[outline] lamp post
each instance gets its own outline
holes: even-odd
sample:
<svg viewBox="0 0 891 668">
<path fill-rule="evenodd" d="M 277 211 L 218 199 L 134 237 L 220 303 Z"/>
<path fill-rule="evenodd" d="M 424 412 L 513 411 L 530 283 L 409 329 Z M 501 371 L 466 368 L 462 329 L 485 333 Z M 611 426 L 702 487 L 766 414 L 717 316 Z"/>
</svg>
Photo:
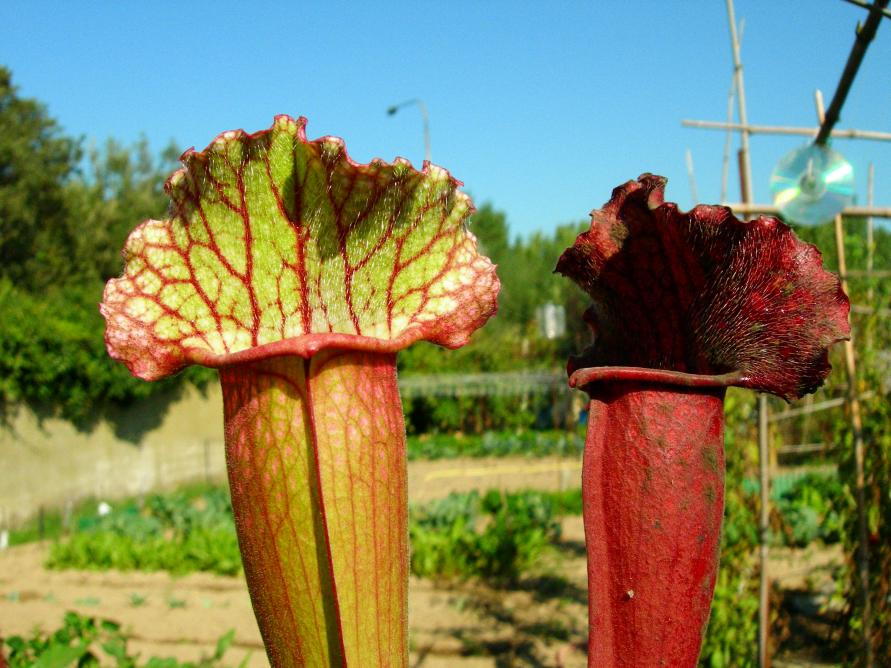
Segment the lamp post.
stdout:
<svg viewBox="0 0 891 668">
<path fill-rule="evenodd" d="M 431 162 L 431 148 L 429 124 L 429 114 L 425 103 L 420 98 L 412 98 L 401 103 L 390 106 L 387 110 L 387 114 L 391 116 L 395 115 L 400 109 L 410 105 L 416 105 L 420 111 L 422 117 L 424 138 L 425 154 L 425 162 Z"/>
</svg>

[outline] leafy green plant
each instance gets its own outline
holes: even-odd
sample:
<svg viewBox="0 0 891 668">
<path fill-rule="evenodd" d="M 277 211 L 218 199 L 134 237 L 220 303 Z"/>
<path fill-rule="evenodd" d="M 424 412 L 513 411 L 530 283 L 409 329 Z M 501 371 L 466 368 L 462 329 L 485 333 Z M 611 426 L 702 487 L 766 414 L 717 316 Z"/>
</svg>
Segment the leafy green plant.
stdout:
<svg viewBox="0 0 891 668">
<path fill-rule="evenodd" d="M 434 433 L 421 436 L 410 436 L 407 441 L 408 460 L 426 460 L 447 459 L 461 457 L 505 457 L 512 456 L 545 457 L 553 456 L 568 457 L 580 457 L 584 443 L 582 431 L 544 431 L 523 430 L 519 431 L 487 431 L 481 434 Z"/>
<path fill-rule="evenodd" d="M 580 510 L 581 501 L 579 493 L 550 493 L 528 491 L 516 493 L 491 491 L 482 496 L 475 492 L 462 494 L 454 493 L 445 498 L 413 509 L 410 531 L 412 550 L 411 572 L 422 577 L 445 578 L 453 577 L 464 578 L 477 577 L 496 582 L 514 582 L 535 563 L 547 547 L 559 539 L 560 529 L 557 516 Z"/>
<path fill-rule="evenodd" d="M 114 666 L 118 668 L 218 668 L 234 639 L 234 630 L 229 631 L 218 639 L 214 654 L 197 662 L 180 662 L 175 659 L 153 657 L 144 662 L 139 660 L 139 656 L 130 653 L 127 646 L 129 638 L 117 622 L 80 615 L 74 612 L 67 612 L 64 616 L 62 626 L 53 632 L 34 631 L 30 636 L 12 636 L 4 639 L 0 649 L 7 648 L 5 652 L 10 668 L 65 668 L 71 666 L 82 668 L 97 668 L 101 666 Z M 246 666 L 248 657 L 239 666 Z"/>
<path fill-rule="evenodd" d="M 224 487 L 217 487 L 198 493 L 189 489 L 176 493 L 149 495 L 142 505 L 135 502 L 120 504 L 106 516 L 83 516 L 79 522 L 79 531 L 69 538 L 53 544 L 46 565 L 50 568 L 64 568 L 138 570 L 164 570 L 179 574 L 194 571 L 205 571 L 225 575 L 237 575 L 241 567 L 228 492 Z"/>
<path fill-rule="evenodd" d="M 240 562 L 231 509 L 226 488 L 219 487 L 150 495 L 141 505 L 135 501 L 118 504 L 108 515 L 81 516 L 77 534 L 52 546 L 47 564 L 51 568 L 139 570 L 164 570 L 179 574 L 195 571 L 232 575 L 240 571 Z M 412 573 L 432 577 L 481 577 L 496 580 L 515 579 L 536 560 L 547 545 L 559 537 L 558 516 L 581 514 L 581 493 L 576 489 L 559 492 L 528 491 L 503 494 L 499 492 L 456 494 L 411 508 L 409 524 L 413 540 Z M 145 598 L 136 594 L 131 596 L 131 605 L 141 605 Z"/>
<path fill-rule="evenodd" d="M 780 523 L 782 540 L 788 545 L 803 547 L 817 540 L 827 544 L 835 543 L 840 540 L 842 529 L 842 510 L 845 500 L 845 494 L 843 484 L 834 472 L 826 473 L 811 472 L 792 478 L 775 478 L 772 482 L 771 495 Z"/>
<path fill-rule="evenodd" d="M 699 660 L 700 668 L 753 668 L 757 667 L 758 607 L 758 587 L 756 553 L 758 542 L 758 489 L 742 483 L 756 470 L 757 452 L 752 425 L 755 408 L 754 394 L 730 388 L 725 400 L 725 410 L 727 425 L 725 432 L 725 446 L 727 450 L 725 507 L 722 534 L 720 562 L 711 612 Z"/>
</svg>

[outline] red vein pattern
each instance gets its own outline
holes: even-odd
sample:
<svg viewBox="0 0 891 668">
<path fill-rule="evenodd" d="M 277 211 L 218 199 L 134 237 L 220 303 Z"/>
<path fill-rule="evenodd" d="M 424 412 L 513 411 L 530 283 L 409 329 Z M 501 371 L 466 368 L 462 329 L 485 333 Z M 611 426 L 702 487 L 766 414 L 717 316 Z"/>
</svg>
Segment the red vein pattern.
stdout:
<svg viewBox="0 0 891 668">
<path fill-rule="evenodd" d="M 847 296 L 842 292 L 838 278 L 822 268 L 821 254 L 815 247 L 799 240 L 791 229 L 775 218 L 763 217 L 745 223 L 735 218 L 727 207 L 701 205 L 684 214 L 675 204 L 663 202 L 665 178 L 647 174 L 614 190 L 611 200 L 601 209 L 592 212 L 592 224 L 560 258 L 557 271 L 575 280 L 596 302 L 586 315 L 596 337 L 593 347 L 571 362 L 573 368 L 601 366 L 631 366 L 703 374 L 738 373 L 741 385 L 791 399 L 816 390 L 829 372 L 828 347 L 849 335 Z"/>
<path fill-rule="evenodd" d="M 229 478 L 239 539 L 251 596 L 271 662 L 277 666 L 403 666 L 407 661 L 407 582 L 408 570 L 407 493 L 404 429 L 393 354 L 329 350 L 304 361 L 297 357 L 281 357 L 222 369 Z"/>
<path fill-rule="evenodd" d="M 348 336 L 367 349 L 394 351 L 420 339 L 458 348 L 495 312 L 499 285 L 492 263 L 476 251 L 476 241 L 463 224 L 473 205 L 446 170 L 428 164 L 418 172 L 407 162 L 354 164 L 339 138 L 305 139 L 305 120 L 279 115 L 270 129 L 249 135 L 241 131 L 223 133 L 202 152 L 188 151 L 182 156 L 183 168 L 172 174 L 165 187 L 173 202 L 169 220 L 148 220 L 133 231 L 126 242 L 124 276 L 108 282 L 100 309 L 107 320 L 106 341 L 111 356 L 124 362 L 134 374 L 149 381 L 166 376 L 193 362 L 216 367 L 275 354 L 307 356 Z"/>
<path fill-rule="evenodd" d="M 227 462 L 236 524 L 251 597 L 271 663 L 277 666 L 406 666 L 408 658 L 407 617 L 408 554 L 405 434 L 396 379 L 395 352 L 419 339 L 457 348 L 495 312 L 499 283 L 491 261 L 477 253 L 475 237 L 464 226 L 473 205 L 446 170 L 427 164 L 418 172 L 407 162 L 356 164 L 347 155 L 341 140 L 329 137 L 307 142 L 304 120 L 278 116 L 270 129 L 249 135 L 242 131 L 222 133 L 204 152 L 187 151 L 165 187 L 173 202 L 169 220 L 143 222 L 126 240 L 124 275 L 108 282 L 100 308 L 107 321 L 106 340 L 109 355 L 124 362 L 135 376 L 152 381 L 194 363 L 219 368 L 224 399 Z"/>
</svg>

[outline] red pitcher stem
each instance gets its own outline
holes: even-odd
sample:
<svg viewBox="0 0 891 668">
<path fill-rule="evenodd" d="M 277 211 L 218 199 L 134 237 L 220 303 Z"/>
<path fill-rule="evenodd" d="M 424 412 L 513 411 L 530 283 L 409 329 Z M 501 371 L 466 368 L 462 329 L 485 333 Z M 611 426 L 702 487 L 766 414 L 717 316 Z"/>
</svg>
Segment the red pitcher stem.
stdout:
<svg viewBox="0 0 891 668">
<path fill-rule="evenodd" d="M 591 398 L 582 476 L 583 508 L 588 558 L 589 616 L 589 666 L 598 668 L 695 667 L 709 614 L 718 564 L 724 492 L 723 411 L 724 387 L 667 387 L 657 379 L 657 384 L 619 380 L 587 386 Z"/>
<path fill-rule="evenodd" d="M 292 356 L 221 368 L 225 412 L 227 460 L 234 513 L 250 595 L 272 666 L 403 666 L 407 664 L 407 579 L 408 571 L 407 484 L 404 425 L 395 372 L 395 354 L 334 350 L 319 352 L 308 360 Z"/>
</svg>

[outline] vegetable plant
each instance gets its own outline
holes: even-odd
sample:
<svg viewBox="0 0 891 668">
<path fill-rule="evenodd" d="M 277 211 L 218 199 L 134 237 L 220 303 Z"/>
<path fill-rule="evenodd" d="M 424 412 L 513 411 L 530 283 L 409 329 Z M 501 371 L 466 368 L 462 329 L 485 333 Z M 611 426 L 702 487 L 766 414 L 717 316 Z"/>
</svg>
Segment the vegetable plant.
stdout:
<svg viewBox="0 0 891 668">
<path fill-rule="evenodd" d="M 4 645 L 9 648 L 9 668 L 60 667 L 97 668 L 101 666 L 115 666 L 119 668 L 216 668 L 222 666 L 222 660 L 233 642 L 235 634 L 234 629 L 229 631 L 218 639 L 214 654 L 195 662 L 180 662 L 175 659 L 153 657 L 144 662 L 139 660 L 139 654 L 132 655 L 128 647 L 129 637 L 117 622 L 84 616 L 73 611 L 64 614 L 62 626 L 52 632 L 43 632 L 36 630 L 29 636 L 13 636 L 0 641 L 0 668 L 7 668 L 2 649 Z M 238 667 L 243 668 L 248 662 L 247 656 Z"/>
<path fill-rule="evenodd" d="M 551 493 L 531 491 L 508 493 L 492 490 L 481 497 L 477 492 L 451 494 L 413 509 L 410 526 L 412 550 L 411 559 L 412 574 L 424 577 L 477 577 L 496 583 L 515 583 L 561 535 L 558 516 L 570 513 L 580 514 L 578 491 L 567 493 Z"/>
<path fill-rule="evenodd" d="M 124 275 L 107 283 L 102 303 L 108 352 L 141 378 L 155 381 L 194 363 L 219 369 L 223 393 L 227 465 L 239 543 L 252 602 L 272 665 L 349 666 L 406 665 L 408 549 L 405 432 L 396 379 L 395 352 L 420 339 L 452 348 L 461 346 L 495 311 L 499 284 L 492 263 L 477 252 L 476 241 L 463 224 L 473 205 L 446 170 L 427 164 L 418 172 L 407 161 L 354 163 L 337 137 L 306 140 L 304 120 L 279 115 L 270 129 L 250 135 L 240 131 L 222 133 L 203 152 L 187 151 L 165 187 L 172 201 L 168 220 L 144 222 L 127 238 Z"/>
<path fill-rule="evenodd" d="M 556 270 L 577 282 L 595 300 L 584 316 L 595 336 L 592 346 L 569 361 L 570 385 L 584 389 L 591 397 L 582 476 L 583 511 L 588 556 L 589 666 L 695 666 L 715 586 L 724 495 L 723 402 L 726 386 L 736 385 L 793 399 L 818 388 L 829 371 L 828 346 L 848 336 L 848 301 L 835 276 L 824 271 L 818 249 L 797 239 L 791 229 L 773 217 L 740 222 L 726 206 L 698 206 L 686 213 L 664 200 L 665 178 L 646 174 L 615 189 L 608 204 L 592 213 L 591 225 L 560 258 Z"/>
</svg>

